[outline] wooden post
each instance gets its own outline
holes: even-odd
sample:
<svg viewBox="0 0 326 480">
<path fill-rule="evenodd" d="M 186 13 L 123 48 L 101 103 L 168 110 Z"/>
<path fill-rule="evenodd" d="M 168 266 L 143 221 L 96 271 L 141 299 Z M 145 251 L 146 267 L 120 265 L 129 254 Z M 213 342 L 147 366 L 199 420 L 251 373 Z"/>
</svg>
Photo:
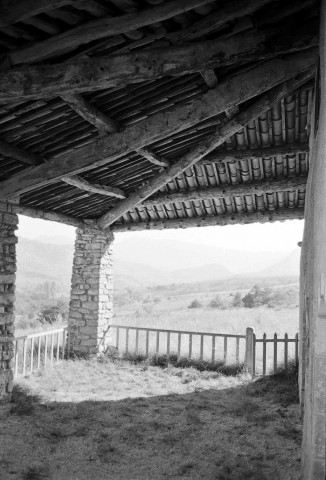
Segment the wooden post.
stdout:
<svg viewBox="0 0 326 480">
<path fill-rule="evenodd" d="M 247 327 L 246 330 L 246 341 L 245 362 L 245 366 L 248 371 L 251 375 L 253 375 L 254 367 L 253 363 L 254 361 L 254 328 L 252 327 Z"/>
<path fill-rule="evenodd" d="M 311 147 L 305 209 L 305 224 L 303 240 L 303 245 L 305 249 L 305 270 L 302 282 L 304 286 L 301 299 L 304 303 L 306 315 L 306 335 L 308 340 L 305 345 L 305 360 L 304 413 L 303 443 L 302 454 L 302 479 L 307 480 L 325 480 L 326 476 L 326 290 L 325 286 L 326 268 L 326 166 L 325 158 L 326 144 L 326 0 L 321 0 L 320 29 L 320 70 L 317 74 L 317 87 L 315 93 L 315 110 L 312 114 L 311 130 L 310 137 Z"/>
</svg>

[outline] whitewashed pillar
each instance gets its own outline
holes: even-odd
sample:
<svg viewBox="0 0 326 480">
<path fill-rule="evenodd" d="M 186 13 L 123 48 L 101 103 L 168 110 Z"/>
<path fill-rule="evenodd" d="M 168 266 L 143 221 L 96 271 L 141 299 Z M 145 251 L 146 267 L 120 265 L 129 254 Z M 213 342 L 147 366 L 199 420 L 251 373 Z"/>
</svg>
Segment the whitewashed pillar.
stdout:
<svg viewBox="0 0 326 480">
<path fill-rule="evenodd" d="M 112 317 L 113 270 L 112 259 L 112 252 L 113 234 L 109 231 L 105 233 L 96 226 L 95 222 L 89 221 L 86 227 L 77 229 L 76 233 L 75 250 L 73 266 L 69 318 L 70 340 L 70 349 L 77 354 L 90 354 L 103 352 L 109 343 L 110 331 L 110 324 Z"/>
</svg>

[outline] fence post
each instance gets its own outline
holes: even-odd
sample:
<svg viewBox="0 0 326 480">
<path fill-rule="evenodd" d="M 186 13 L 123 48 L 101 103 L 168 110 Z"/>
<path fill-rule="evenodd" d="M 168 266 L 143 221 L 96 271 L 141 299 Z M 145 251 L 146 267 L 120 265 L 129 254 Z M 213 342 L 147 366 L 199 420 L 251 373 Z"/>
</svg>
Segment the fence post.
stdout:
<svg viewBox="0 0 326 480">
<path fill-rule="evenodd" d="M 251 375 L 253 375 L 254 369 L 254 328 L 252 327 L 247 327 L 246 330 L 246 341 L 245 362 L 245 366 L 248 371 Z"/>
</svg>

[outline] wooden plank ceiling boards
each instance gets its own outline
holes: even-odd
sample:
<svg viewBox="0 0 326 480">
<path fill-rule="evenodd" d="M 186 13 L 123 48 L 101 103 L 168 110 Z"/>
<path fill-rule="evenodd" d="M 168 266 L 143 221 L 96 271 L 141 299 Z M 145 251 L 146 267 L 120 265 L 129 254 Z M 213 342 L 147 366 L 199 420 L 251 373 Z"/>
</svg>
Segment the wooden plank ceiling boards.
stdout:
<svg viewBox="0 0 326 480">
<path fill-rule="evenodd" d="M 11 2 L 0 0 L 0 201 L 13 201 L 18 213 L 80 226 L 85 219 L 95 219 L 101 228 L 109 227 L 117 231 L 274 221 L 303 217 L 306 181 L 309 164 L 309 116 L 312 108 L 314 83 L 318 54 L 317 29 L 320 3 L 315 0 L 296 1 L 266 0 L 232 0 L 223 3 L 212 0 L 67 0 Z"/>
</svg>

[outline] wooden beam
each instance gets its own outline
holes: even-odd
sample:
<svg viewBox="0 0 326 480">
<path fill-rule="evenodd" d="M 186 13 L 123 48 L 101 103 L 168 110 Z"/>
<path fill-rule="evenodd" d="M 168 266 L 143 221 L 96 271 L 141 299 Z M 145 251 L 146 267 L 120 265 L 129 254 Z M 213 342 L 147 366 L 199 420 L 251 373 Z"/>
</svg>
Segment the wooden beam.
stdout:
<svg viewBox="0 0 326 480">
<path fill-rule="evenodd" d="M 125 199 L 127 196 L 123 191 L 118 188 L 99 184 L 100 183 L 90 183 L 86 180 L 79 176 L 73 176 L 69 177 L 64 177 L 60 180 L 79 189 L 98 194 L 110 197 L 114 197 L 122 199 Z"/>
<path fill-rule="evenodd" d="M 12 158 L 26 164 L 36 166 L 43 162 L 38 156 L 30 152 L 28 152 L 12 144 L 6 142 L 0 139 L 0 153 L 6 157 Z"/>
<path fill-rule="evenodd" d="M 271 3 L 271 0 L 230 0 L 223 3 L 217 10 L 202 18 L 188 27 L 184 28 L 180 31 L 171 33 L 166 35 L 166 38 L 175 44 L 181 42 L 197 39 L 216 31 L 222 26 L 231 21 L 232 22 L 238 18 L 244 17 L 253 13 L 257 10 Z"/>
<path fill-rule="evenodd" d="M 61 97 L 71 108 L 88 122 L 92 124 L 100 131 L 107 133 L 115 132 L 119 130 L 119 126 L 118 122 L 108 117 L 104 114 L 98 109 L 85 100 L 81 95 L 75 93 L 75 94 L 66 95 Z"/>
<path fill-rule="evenodd" d="M 249 148 L 241 150 L 235 149 L 214 151 L 196 164 L 198 166 L 210 165 L 215 162 L 219 163 L 222 162 L 231 163 L 235 161 L 246 160 L 254 158 L 266 158 L 278 156 L 290 155 L 309 152 L 309 146 L 308 142 L 297 142 L 292 144 L 286 144 L 277 146 L 273 146 L 253 148 Z"/>
<path fill-rule="evenodd" d="M 133 83 L 155 80 L 167 76 L 175 76 L 228 65 L 245 63 L 273 57 L 279 54 L 290 52 L 317 45 L 317 37 L 314 30 L 309 27 L 310 31 L 306 32 L 303 28 L 297 33 L 275 30 L 264 33 L 251 32 L 232 38 L 212 40 L 183 46 L 154 48 L 146 50 L 91 58 L 82 58 L 60 64 L 27 66 L 13 69 L 8 71 L 0 72 L 0 103 L 4 103 L 54 97 L 118 87 Z"/>
<path fill-rule="evenodd" d="M 306 187 L 307 177 L 292 177 L 294 178 L 276 179 L 264 181 L 250 182 L 241 184 L 229 185 L 223 185 L 187 191 L 175 192 L 168 194 L 161 194 L 150 198 L 141 203 L 144 206 L 150 206 L 170 203 L 209 199 L 216 198 L 223 198 L 231 196 L 254 195 L 259 195 L 267 193 L 281 192 Z"/>
<path fill-rule="evenodd" d="M 147 160 L 156 165 L 164 167 L 168 167 L 170 166 L 170 162 L 162 158 L 150 149 L 148 148 L 143 147 L 136 150 L 139 154 L 146 158 Z"/>
<path fill-rule="evenodd" d="M 155 176 L 147 184 L 132 194 L 118 206 L 112 209 L 98 220 L 98 224 L 101 228 L 105 228 L 111 225 L 123 215 L 142 202 L 162 187 L 196 163 L 223 143 L 231 136 L 243 128 L 243 126 L 254 120 L 267 111 L 276 103 L 288 95 L 312 77 L 310 72 L 298 76 L 276 87 L 262 97 L 219 129 L 211 136 L 207 139 L 199 143 L 197 147 L 187 153 L 177 162 L 165 171 Z"/>
<path fill-rule="evenodd" d="M 294 208 L 292 209 L 287 209 L 268 211 L 259 211 L 251 213 L 247 213 L 221 214 L 221 215 L 180 219 L 151 221 L 147 222 L 141 222 L 116 224 L 112 225 L 111 230 L 114 232 L 122 232 L 148 230 L 155 230 L 187 228 L 192 228 L 210 226 L 223 226 L 240 224 L 265 223 L 280 221 L 304 219 L 304 208 Z"/>
<path fill-rule="evenodd" d="M 9 53 L 12 65 L 33 63 L 56 56 L 63 51 L 73 50 L 83 44 L 89 43 L 99 39 L 131 31 L 155 23 L 163 21 L 193 9 L 212 2 L 214 0 L 169 0 L 157 6 L 148 8 L 114 17 L 111 16 L 90 21 L 63 33 L 54 36 L 48 39 L 20 48 Z"/>
<path fill-rule="evenodd" d="M 73 0 L 5 0 L 0 0 L 0 27 L 4 27 L 42 13 L 71 4 L 75 1 Z"/>
<path fill-rule="evenodd" d="M 57 181 L 64 176 L 74 175 L 93 168 L 107 164 L 124 155 L 190 128 L 198 123 L 222 113 L 226 110 L 242 103 L 260 94 L 308 69 L 315 68 L 317 56 L 308 50 L 282 58 L 276 59 L 253 68 L 243 73 L 239 72 L 231 78 L 223 81 L 214 89 L 207 92 L 199 97 L 190 104 L 180 105 L 163 113 L 158 113 L 139 123 L 126 127 L 124 131 L 106 136 L 87 146 L 56 157 L 47 163 L 36 167 L 32 170 L 20 173 L 0 183 L 0 198 L 8 198 Z M 297 82 L 293 81 L 294 87 Z"/>
<path fill-rule="evenodd" d="M 19 205 L 12 205 L 13 210 L 15 213 L 24 215 L 33 218 L 52 221 L 69 225 L 79 228 L 83 228 L 84 224 L 83 220 L 56 212 L 52 211 L 47 211 L 30 207 Z"/>
</svg>

